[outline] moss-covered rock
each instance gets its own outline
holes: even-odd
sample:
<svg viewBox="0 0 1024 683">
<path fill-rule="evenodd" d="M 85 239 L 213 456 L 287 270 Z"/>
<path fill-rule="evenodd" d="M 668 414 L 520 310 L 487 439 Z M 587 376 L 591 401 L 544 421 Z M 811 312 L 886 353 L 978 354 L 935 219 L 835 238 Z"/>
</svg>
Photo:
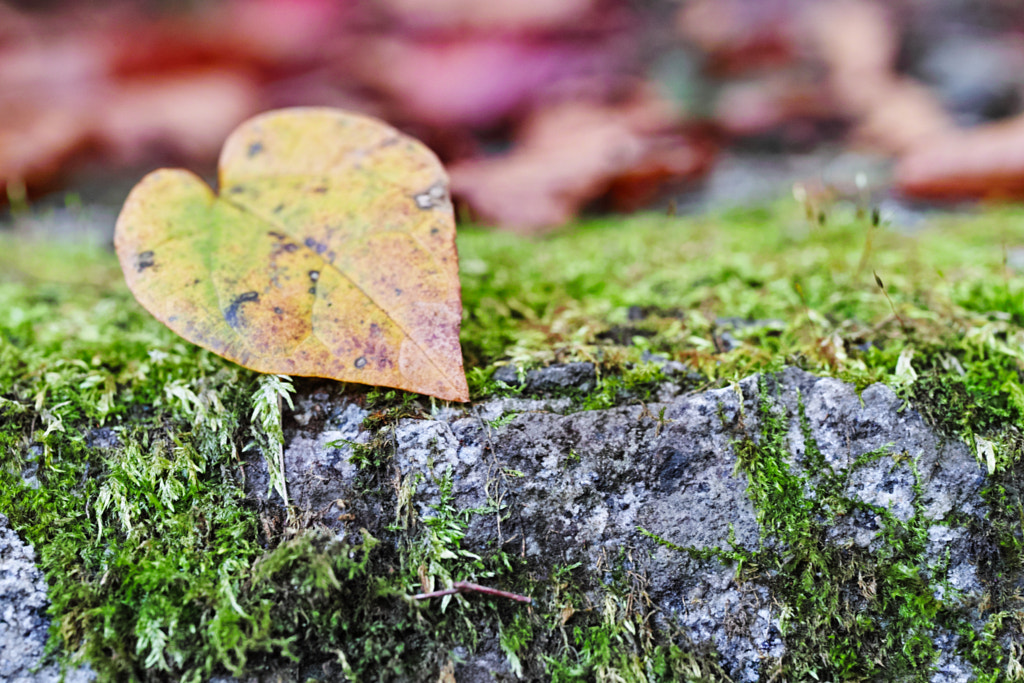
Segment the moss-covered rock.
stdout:
<svg viewBox="0 0 1024 683">
<path fill-rule="evenodd" d="M 858 395 L 850 384 L 789 368 L 777 374 L 756 375 L 728 388 L 688 393 L 668 382 L 660 387 L 664 401 L 577 412 L 570 401 L 504 398 L 372 424 L 371 413 L 321 387 L 299 410 L 300 423 L 288 427 L 283 461 L 293 509 L 316 517 L 340 539 L 366 532 L 400 548 L 414 538 L 420 571 L 406 587 L 409 594 L 460 581 L 493 582 L 532 594 L 540 613 L 528 616 L 532 634 L 496 672 L 542 680 L 563 666 L 587 676 L 575 660 L 554 665 L 550 643 L 535 635 L 553 627 L 540 615 L 603 612 L 602 626 L 702 654 L 738 681 L 755 681 L 783 674 L 798 680 L 815 674 L 841 679 L 915 675 L 945 656 L 945 668 L 965 674 L 972 670 L 956 647 L 959 630 L 979 627 L 976 610 L 990 586 L 981 578 L 970 538 L 996 535 L 984 497 L 985 469 L 961 441 L 940 437 L 888 387 L 876 383 Z M 257 458 L 246 466 L 254 497 L 270 502 L 266 461 Z M 572 567 L 572 581 L 562 590 L 550 585 L 553 567 Z M 480 662 L 473 653 L 453 668 L 457 681 Z M 478 636 L 483 655 L 501 644 L 497 633 Z M 587 617 L 571 618 L 560 627 L 587 625 Z M 648 655 L 640 642 L 631 644 L 642 662 Z M 375 488 L 366 488 L 367 476 L 381 478 Z M 487 559 L 501 558 L 497 572 Z"/>
<path fill-rule="evenodd" d="M 824 226 L 808 224 L 795 209 L 781 208 L 691 219 L 650 216 L 585 225 L 539 242 L 467 229 L 460 237 L 464 300 L 463 345 L 474 401 L 463 409 L 396 392 L 256 376 L 176 339 L 130 300 L 108 251 L 5 237 L 0 260 L 0 511 L 34 548 L 49 585 L 52 653 L 87 660 L 102 679 L 201 680 L 216 675 L 417 680 L 451 672 L 464 681 L 491 668 L 540 680 L 845 679 L 901 675 L 912 680 L 999 679 L 1022 671 L 1018 598 L 1022 572 L 1020 419 L 1024 404 L 1024 284 L 1013 268 L 1024 225 L 1013 211 L 940 219 L 912 236 L 835 214 Z M 533 606 L 478 593 L 421 601 L 410 596 L 459 579 L 529 595 Z M 560 369 L 529 373 L 568 361 L 593 364 L 584 379 Z"/>
</svg>

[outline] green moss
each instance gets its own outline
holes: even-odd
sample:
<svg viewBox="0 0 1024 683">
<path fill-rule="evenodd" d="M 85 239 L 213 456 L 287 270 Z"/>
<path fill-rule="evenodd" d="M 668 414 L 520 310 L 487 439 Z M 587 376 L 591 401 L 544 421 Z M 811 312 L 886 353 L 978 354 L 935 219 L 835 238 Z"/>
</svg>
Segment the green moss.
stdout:
<svg viewBox="0 0 1024 683">
<path fill-rule="evenodd" d="M 1019 329 L 1004 309 L 1021 304 L 1024 283 L 1004 268 L 1005 243 L 1024 237 L 1024 222 L 1014 210 L 967 219 L 939 219 L 930 229 L 909 236 L 839 217 L 820 227 L 806 223 L 798 209 L 779 207 L 772 211 L 736 211 L 725 215 L 690 219 L 647 216 L 582 225 L 539 242 L 467 229 L 460 236 L 464 301 L 463 344 L 475 390 L 482 394 L 501 393 L 478 368 L 506 358 L 529 367 L 557 360 L 596 360 L 602 364 L 602 377 L 615 377 L 647 350 L 685 361 L 712 382 L 730 381 L 789 363 L 859 384 L 892 380 L 899 353 L 913 347 L 915 368 L 941 365 L 947 353 L 959 359 L 973 387 L 991 386 L 992 373 L 999 374 L 1002 399 L 1008 400 L 1021 390 L 1020 380 L 1007 373 L 1007 364 L 1020 363 Z M 726 353 L 719 317 L 771 322 L 729 332 L 741 343 Z M 906 329 L 900 325 L 872 273 L 879 273 Z M 871 249 L 864 251 L 872 229 Z"/>
<path fill-rule="evenodd" d="M 619 555 L 600 581 L 600 587 L 576 566 L 556 568 L 551 580 L 543 631 L 533 619 L 532 630 L 557 634 L 558 643 L 553 652 L 535 651 L 532 657 L 543 662 L 542 680 L 558 681 L 562 683 L 592 681 L 622 681 L 630 683 L 649 683 L 673 681 L 713 682 L 731 680 L 718 664 L 715 652 L 706 644 L 696 647 L 681 633 L 660 631 L 652 625 L 656 611 L 646 593 L 647 578 L 638 568 L 631 551 L 621 548 Z M 601 598 L 601 604 L 593 607 L 586 596 L 588 592 Z"/>
<path fill-rule="evenodd" d="M 843 472 L 834 472 L 825 461 L 812 436 L 801 402 L 794 417 L 773 399 L 773 379 L 767 374 L 760 382 L 756 416 L 761 427 L 756 435 L 746 433 L 741 419 L 735 449 L 738 466 L 748 477 L 748 493 L 754 505 L 762 536 L 761 548 L 751 551 L 741 547 L 701 549 L 683 547 L 645 531 L 658 544 L 702 560 L 714 559 L 735 565 L 741 580 L 748 577 L 766 582 L 780 610 L 780 624 L 787 648 L 781 661 L 775 663 L 772 673 L 793 680 L 871 680 L 881 677 L 897 680 L 928 680 L 936 652 L 930 639 L 939 621 L 940 603 L 933 597 L 931 584 L 921 576 L 929 568 L 924 555 L 928 523 L 917 501 L 914 516 L 903 523 L 888 510 L 845 497 L 846 481 L 858 468 L 888 454 L 887 447 L 862 455 Z M 882 520 L 881 541 L 876 552 L 826 542 L 827 533 L 836 518 L 857 510 L 868 512 Z M 805 444 L 804 474 L 792 473 L 788 443 L 789 420 L 795 417 L 801 426 Z"/>
<path fill-rule="evenodd" d="M 698 654 L 680 638 L 655 630 L 639 602 L 643 588 L 625 579 L 608 586 L 578 571 L 542 573 L 501 552 L 473 554 L 460 544 L 471 516 L 512 514 L 497 503 L 480 510 L 456 510 L 445 494 L 446 473 L 437 473 L 443 504 L 424 520 L 406 505 L 417 481 L 402 481 L 392 528 L 379 538 L 332 540 L 244 499 L 239 459 L 256 448 L 272 463 L 280 443 L 278 397 L 290 394 L 285 380 L 261 379 L 177 338 L 133 303 L 111 253 L 86 245 L 48 245 L 0 236 L 0 509 L 36 548 L 50 587 L 54 650 L 80 654 L 109 680 L 203 679 L 211 672 L 257 673 L 291 656 L 324 663 L 338 676 L 385 677 L 447 665 L 457 646 L 475 647 L 483 630 L 497 635 L 508 661 L 529 676 L 567 680 L 618 679 L 634 681 L 724 679 L 711 652 Z M 578 410 L 649 401 L 664 376 L 646 353 L 688 364 L 692 388 L 716 386 L 789 364 L 858 384 L 886 381 L 951 437 L 994 444 L 996 467 L 986 496 L 993 509 L 991 529 L 984 531 L 986 573 L 994 578 L 1022 567 L 1019 423 L 1024 412 L 1024 280 L 1005 266 L 1007 246 L 1024 239 L 1024 217 L 1018 209 L 940 220 L 927 230 L 908 236 L 836 215 L 821 226 L 807 223 L 796 206 L 687 219 L 651 215 L 594 222 L 536 241 L 468 227 L 459 234 L 464 304 L 463 347 L 473 398 L 524 394 L 492 379 L 496 364 L 514 362 L 524 370 L 557 361 L 595 361 L 600 376 L 595 390 L 570 394 Z M 792 553 L 721 551 L 749 572 L 770 568 L 788 610 L 786 676 L 861 677 L 924 670 L 933 658 L 927 629 L 947 620 L 921 573 L 923 530 L 919 515 L 901 524 L 881 510 L 887 551 L 872 555 L 823 543 L 825 523 L 858 507 L 841 495 L 843 475 L 827 472 L 818 479 L 815 499 L 804 498 L 807 482 L 789 471 L 780 416 L 764 407 L 763 434 L 737 446 L 764 529 L 790 546 Z M 997 583 L 992 615 L 981 633 L 947 623 L 963 635 L 964 651 L 986 676 L 1012 666 L 998 643 L 1016 624 L 1011 586 Z M 479 596 L 455 596 L 443 604 L 409 602 L 405 596 L 458 579 L 479 579 L 536 597 L 534 611 Z M 372 411 L 366 426 L 380 436 L 395 419 L 427 410 L 422 399 L 402 392 L 353 388 Z M 381 474 L 393 445 L 383 438 L 361 451 L 367 496 L 391 484 Z M 809 441 L 806 456 L 821 471 L 824 462 Z M 874 271 L 883 279 L 891 304 L 875 284 Z M 604 604 L 589 605 L 585 596 L 605 596 Z M 723 318 L 762 322 L 739 327 Z"/>
</svg>

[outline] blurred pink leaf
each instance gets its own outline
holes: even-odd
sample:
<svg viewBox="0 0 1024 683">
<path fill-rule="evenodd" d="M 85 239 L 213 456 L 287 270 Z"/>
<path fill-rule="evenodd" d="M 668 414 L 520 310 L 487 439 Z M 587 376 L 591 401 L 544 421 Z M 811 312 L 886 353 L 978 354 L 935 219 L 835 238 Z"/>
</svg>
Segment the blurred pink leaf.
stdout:
<svg viewBox="0 0 1024 683">
<path fill-rule="evenodd" d="M 377 37 L 367 42 L 357 58 L 356 70 L 363 81 L 380 89 L 394 101 L 401 116 L 429 125 L 485 127 L 495 125 L 513 113 L 544 98 L 544 94 L 563 81 L 600 75 L 606 78 L 614 71 L 618 56 L 606 46 L 585 42 L 578 44 L 565 41 L 523 38 L 510 36 L 470 36 L 416 40 L 403 38 Z"/>
<path fill-rule="evenodd" d="M 671 134 L 677 119 L 662 103 L 650 97 L 642 96 L 635 101 L 615 107 L 583 102 L 569 102 L 540 109 L 530 117 L 512 152 L 502 156 L 461 161 L 450 167 L 453 194 L 463 199 L 480 218 L 523 233 L 537 232 L 566 223 L 586 204 L 607 192 L 619 178 L 633 186 L 622 185 L 623 199 L 638 192 L 638 179 L 659 183 L 668 178 L 686 178 L 701 174 L 708 168 L 709 156 L 684 136 Z"/>
<path fill-rule="evenodd" d="M 858 141 L 884 153 L 899 154 L 922 142 L 952 129 L 953 123 L 935 96 L 921 84 L 896 74 L 896 56 L 898 48 L 898 32 L 885 6 L 863 0 L 839 0 L 812 6 L 806 16 L 809 36 L 828 68 L 833 92 L 843 110 L 855 123 L 855 136 Z"/>
<path fill-rule="evenodd" d="M 503 32 L 519 32 L 571 27 L 586 19 L 596 7 L 603 4 L 606 11 L 609 3 L 598 0 L 518 0 L 514 2 L 496 2 L 489 0 L 377 0 L 386 11 L 406 24 L 419 28 L 440 29 L 452 29 L 499 30 Z"/>
<path fill-rule="evenodd" d="M 718 75 L 738 74 L 766 67 L 784 65 L 795 58 L 795 32 L 794 20 L 799 2 L 783 0 L 691 0 L 682 4 L 676 15 L 675 26 L 677 33 L 699 49 L 705 55 L 707 71 Z"/>
<path fill-rule="evenodd" d="M 1024 115 L 1014 118 L 965 130 L 957 130 L 932 138 L 908 151 L 900 160 L 894 172 L 894 180 L 898 189 L 906 195 L 920 198 L 948 200 L 953 199 L 984 198 L 999 199 L 1024 199 Z"/>
</svg>

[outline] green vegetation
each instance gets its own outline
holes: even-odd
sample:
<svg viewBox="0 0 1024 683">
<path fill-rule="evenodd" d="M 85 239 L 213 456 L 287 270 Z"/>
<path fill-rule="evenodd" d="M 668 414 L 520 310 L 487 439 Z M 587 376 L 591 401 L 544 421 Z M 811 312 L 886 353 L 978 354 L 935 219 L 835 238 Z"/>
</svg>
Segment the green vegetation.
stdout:
<svg viewBox="0 0 1024 683">
<path fill-rule="evenodd" d="M 85 245 L 47 245 L 0 235 L 0 510 L 35 548 L 50 587 L 53 650 L 85 659 L 108 680 L 202 680 L 215 671 L 259 674 L 297 658 L 322 664 L 332 676 L 369 680 L 446 667 L 490 633 L 515 671 L 556 680 L 725 680 L 712 652 L 696 651 L 678 634 L 658 632 L 629 557 L 617 558 L 610 583 L 573 566 L 541 570 L 497 549 L 471 552 L 460 543 L 473 516 L 513 514 L 501 501 L 473 511 L 454 508 L 447 472 L 434 473 L 443 503 L 422 519 L 407 504 L 418 481 L 403 481 L 387 500 L 388 425 L 429 408 L 422 398 L 401 392 L 350 387 L 372 412 L 365 425 L 376 437 L 356 452 L 367 495 L 381 497 L 387 532 L 340 539 L 243 495 L 244 458 L 267 458 L 277 498 L 289 500 L 283 476 L 273 474 L 281 443 L 280 411 L 288 409 L 292 386 L 281 378 L 260 378 L 180 340 L 133 303 L 110 252 Z M 1024 213 L 1013 209 L 942 220 L 910 236 L 836 214 L 823 226 L 808 223 L 797 206 L 689 219 L 648 216 L 598 221 L 535 242 L 469 228 L 460 235 L 464 305 L 463 343 L 473 399 L 526 393 L 491 379 L 498 363 L 528 367 L 584 359 L 599 366 L 598 387 L 570 395 L 579 411 L 650 400 L 663 375 L 646 353 L 684 362 L 692 371 L 687 387 L 714 387 L 788 364 L 855 383 L 887 382 L 945 433 L 991 455 L 991 525 L 976 531 L 983 571 L 993 586 L 981 631 L 950 622 L 920 568 L 924 541 L 920 514 L 902 524 L 880 509 L 886 548 L 875 555 L 822 543 L 826 523 L 856 505 L 842 496 L 843 477 L 820 466 L 813 501 L 803 495 L 809 483 L 787 468 L 785 432 L 765 397 L 760 438 L 736 443 L 764 529 L 791 549 L 722 554 L 745 572 L 772 571 L 774 589 L 787 606 L 785 676 L 845 679 L 926 672 L 934 654 L 929 637 L 936 623 L 961 634 L 961 648 L 985 681 L 1021 674 L 1021 645 L 1008 652 L 1004 636 L 1021 628 L 1019 598 L 1003 576 L 1024 566 L 1024 469 L 1020 426 L 1024 408 L 1024 279 L 1005 263 L 1015 245 L 1024 243 Z M 476 580 L 535 597 L 532 609 L 477 594 L 417 603 L 407 596 L 459 580 Z M 874 273 L 884 282 L 891 304 L 876 285 Z"/>
<path fill-rule="evenodd" d="M 773 594 L 783 605 L 782 629 L 789 646 L 780 667 L 792 680 L 868 680 L 882 676 L 896 680 L 911 679 L 928 669 L 936 653 L 930 639 L 940 605 L 931 594 L 931 586 L 919 574 L 927 568 L 924 556 L 928 524 L 916 500 L 914 516 L 903 524 L 889 510 L 844 497 L 847 480 L 859 467 L 887 454 L 888 448 L 862 455 L 848 470 L 836 473 L 826 464 L 812 436 L 801 404 L 799 417 L 804 435 L 808 470 L 802 476 L 790 472 L 786 436 L 789 425 L 783 410 L 772 405 L 768 380 L 761 379 L 758 409 L 760 439 L 745 437 L 735 446 L 739 462 L 749 479 L 749 489 L 763 534 L 783 542 L 784 550 L 763 548 L 742 558 L 745 572 L 770 570 Z M 877 554 L 824 541 L 833 520 L 858 509 L 882 519 L 882 541 Z M 804 496 L 807 486 L 813 490 L 813 496 Z"/>
<path fill-rule="evenodd" d="M 460 239 L 464 301 L 463 346 L 478 396 L 503 391 L 482 374 L 494 359 L 508 359 L 530 367 L 554 361 L 587 360 L 602 362 L 604 382 L 638 361 L 645 350 L 685 361 L 711 382 L 729 381 L 789 363 L 864 386 L 875 381 L 894 381 L 896 361 L 906 348 L 914 349 L 913 366 L 918 373 L 961 365 L 968 388 L 989 390 L 998 377 L 1004 404 L 1019 411 L 1024 405 L 1020 382 L 1011 371 L 1021 359 L 1022 330 L 1013 318 L 1024 315 L 1024 282 L 1004 265 L 1007 246 L 1024 238 L 1024 215 L 1006 211 L 965 219 L 936 219 L 937 224 L 911 236 L 836 216 L 824 226 L 809 225 L 795 209 L 737 211 L 725 215 L 689 219 L 649 216 L 581 225 L 536 244 L 505 234 L 464 231 Z M 905 326 L 901 325 L 874 279 L 878 272 Z M 721 318 L 763 322 L 734 329 Z M 726 352 L 722 332 L 729 332 L 740 344 Z M 864 254 L 869 232 L 873 232 L 870 252 Z"/>
</svg>

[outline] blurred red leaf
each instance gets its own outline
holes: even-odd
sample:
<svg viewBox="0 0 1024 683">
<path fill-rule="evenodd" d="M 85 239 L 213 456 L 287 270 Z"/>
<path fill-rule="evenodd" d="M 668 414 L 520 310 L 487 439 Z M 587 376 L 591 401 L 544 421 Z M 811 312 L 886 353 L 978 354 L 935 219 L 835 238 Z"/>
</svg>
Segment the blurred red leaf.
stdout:
<svg viewBox="0 0 1024 683">
<path fill-rule="evenodd" d="M 246 73 L 224 70 L 197 71 L 178 73 L 161 78 L 119 82 L 112 90 L 108 99 L 99 107 L 96 125 L 99 139 L 118 160 L 124 163 L 138 163 L 147 149 L 157 146 L 170 148 L 189 158 L 204 158 L 219 148 L 221 142 L 234 127 L 258 108 L 258 90 L 252 79 Z"/>
<path fill-rule="evenodd" d="M 620 181 L 618 200 L 623 204 L 634 205 L 641 196 L 647 199 L 664 180 L 691 178 L 703 173 L 709 167 L 709 150 L 676 131 L 678 118 L 660 101 L 650 96 L 641 96 L 631 102 L 614 107 L 582 102 L 569 102 L 540 109 L 532 115 L 518 139 L 519 144 L 505 156 L 461 161 L 450 167 L 453 193 L 465 200 L 479 217 L 523 233 L 537 232 L 563 224 L 572 218 L 584 205 L 602 195 Z"/>
<path fill-rule="evenodd" d="M 49 185 L 64 169 L 70 160 L 84 152 L 101 153 L 115 163 L 139 163 L 155 152 L 191 159 L 214 159 L 222 139 L 239 122 L 259 108 L 257 80 L 237 50 L 225 48 L 202 36 L 173 30 L 179 24 L 154 22 L 129 11 L 98 13 L 71 35 L 65 31 L 69 15 L 21 18 L 32 30 L 0 45 L 0 186 L 12 181 L 36 187 Z"/>
<path fill-rule="evenodd" d="M 667 192 L 703 177 L 710 170 L 717 148 L 711 136 L 695 131 L 691 133 L 666 133 L 645 138 L 646 151 L 633 166 L 615 175 L 607 191 L 608 204 L 613 210 L 627 212 L 639 210 L 649 206 Z"/>
<path fill-rule="evenodd" d="M 676 16 L 676 29 L 678 34 L 697 47 L 706 55 L 708 71 L 716 75 L 733 75 L 767 67 L 787 64 L 795 58 L 794 19 L 797 3 L 784 0 L 692 0 L 683 4 Z"/>
<path fill-rule="evenodd" d="M 10 182 L 23 183 L 31 187 L 45 185 L 56 175 L 67 161 L 90 147 L 94 141 L 90 127 L 82 125 L 82 116 L 71 109 L 49 108 L 38 108 L 30 101 L 20 103 L 0 100 L 0 182 L 0 202 L 4 199 L 3 189 Z"/>
<path fill-rule="evenodd" d="M 117 163 L 139 163 L 156 149 L 184 157 L 204 159 L 215 155 L 220 141 L 242 119 L 254 112 L 258 105 L 256 85 L 248 75 L 238 72 L 212 70 L 178 73 L 159 78 L 126 80 L 100 80 L 77 92 L 47 97 L 45 93 L 20 98 L 0 96 L 0 184 L 14 180 L 33 185 L 46 185 L 69 159 L 86 148 L 100 150 Z"/>
<path fill-rule="evenodd" d="M 935 96 L 922 85 L 896 73 L 896 56 L 898 49 L 898 35 L 893 19 L 882 4 L 861 0 L 840 0 L 813 6 L 806 17 L 810 37 L 829 70 L 832 90 L 843 110 L 856 123 L 855 136 L 860 142 L 885 153 L 900 154 L 922 141 L 947 132 L 953 128 L 952 121 Z"/>
<path fill-rule="evenodd" d="M 834 105 L 815 84 L 806 82 L 799 75 L 785 71 L 772 73 L 756 80 L 737 81 L 724 85 L 719 92 L 715 106 L 714 121 L 726 135 L 741 137 L 760 135 L 781 128 L 797 120 L 832 120 L 838 118 L 839 114 Z"/>
<path fill-rule="evenodd" d="M 601 0 L 522 0 L 514 2 L 482 2 L 478 0 L 379 0 L 380 4 L 392 15 L 413 27 L 432 29 L 451 29 L 498 30 L 504 32 L 534 31 L 573 26 L 591 16 L 596 6 L 610 4 Z"/>
<path fill-rule="evenodd" d="M 544 99 L 545 94 L 570 79 L 582 79 L 599 75 L 607 82 L 621 58 L 606 45 L 588 41 L 580 43 L 527 37 L 472 35 L 460 38 L 412 39 L 405 37 L 373 37 L 355 57 L 355 71 L 362 81 L 382 91 L 393 101 L 396 115 L 435 127 L 462 126 L 486 128 Z"/>
<path fill-rule="evenodd" d="M 921 198 L 946 200 L 971 198 L 1016 199 L 1024 198 L 1024 115 L 1012 119 L 965 130 L 959 130 L 931 139 L 907 152 L 900 160 L 894 172 L 894 180 L 898 189 L 906 195 Z"/>
</svg>

